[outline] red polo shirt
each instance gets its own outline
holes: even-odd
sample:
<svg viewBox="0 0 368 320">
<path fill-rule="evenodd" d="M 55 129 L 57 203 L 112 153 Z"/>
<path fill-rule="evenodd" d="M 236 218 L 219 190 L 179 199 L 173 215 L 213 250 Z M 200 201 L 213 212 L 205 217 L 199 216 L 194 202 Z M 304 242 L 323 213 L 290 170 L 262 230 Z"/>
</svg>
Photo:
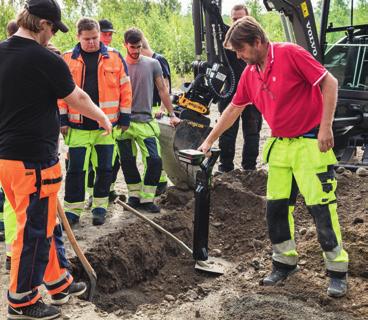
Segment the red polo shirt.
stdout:
<svg viewBox="0 0 368 320">
<path fill-rule="evenodd" d="M 308 132 L 313 128 L 320 124 L 323 106 L 322 94 L 319 85 L 320 82 L 327 73 L 327 70 L 317 61 L 313 57 L 310 53 L 300 46 L 290 43 L 270 43 L 267 58 L 266 67 L 263 73 L 257 65 L 248 65 L 242 75 L 232 102 L 237 107 L 243 107 L 249 104 L 254 104 L 260 111 L 271 128 L 273 136 L 284 137 L 296 137 Z"/>
</svg>

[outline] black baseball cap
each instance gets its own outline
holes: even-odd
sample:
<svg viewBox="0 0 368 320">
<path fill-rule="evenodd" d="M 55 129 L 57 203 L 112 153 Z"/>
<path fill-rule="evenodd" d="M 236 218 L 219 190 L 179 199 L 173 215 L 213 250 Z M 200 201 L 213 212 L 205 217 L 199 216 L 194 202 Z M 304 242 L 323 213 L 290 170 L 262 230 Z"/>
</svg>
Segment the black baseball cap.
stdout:
<svg viewBox="0 0 368 320">
<path fill-rule="evenodd" d="M 113 29 L 113 25 L 109 20 L 105 19 L 101 19 L 103 20 L 99 20 L 100 30 L 102 32 L 115 32 L 114 27 Z"/>
<path fill-rule="evenodd" d="M 59 30 L 65 33 L 69 31 L 68 27 L 62 23 L 61 18 L 61 10 L 59 5 L 56 0 L 26 0 L 25 7 L 29 13 L 42 19 L 48 20 L 54 24 Z"/>
</svg>

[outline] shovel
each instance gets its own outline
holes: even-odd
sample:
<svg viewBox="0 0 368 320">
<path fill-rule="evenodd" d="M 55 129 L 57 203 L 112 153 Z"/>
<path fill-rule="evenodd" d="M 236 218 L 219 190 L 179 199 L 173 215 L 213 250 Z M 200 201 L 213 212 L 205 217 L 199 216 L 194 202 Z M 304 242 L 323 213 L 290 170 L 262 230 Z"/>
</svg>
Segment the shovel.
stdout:
<svg viewBox="0 0 368 320">
<path fill-rule="evenodd" d="M 69 241 L 75 253 L 82 264 L 83 267 L 88 276 L 90 283 L 89 289 L 87 293 L 88 301 L 92 301 L 93 296 L 95 291 L 97 279 L 97 275 L 85 256 L 77 242 L 77 241 L 71 228 L 59 199 L 57 199 L 57 211 Z"/>
<path fill-rule="evenodd" d="M 146 222 L 155 229 L 161 232 L 166 235 L 180 246 L 183 250 L 183 251 L 192 256 L 193 256 L 193 252 L 184 242 L 179 239 L 162 227 L 148 218 L 144 215 L 121 200 L 117 199 L 115 202 L 138 217 Z M 211 261 L 213 263 L 208 263 L 205 261 L 201 261 L 197 260 L 195 265 L 195 269 L 209 273 L 220 275 L 224 273 L 223 267 Z"/>
</svg>

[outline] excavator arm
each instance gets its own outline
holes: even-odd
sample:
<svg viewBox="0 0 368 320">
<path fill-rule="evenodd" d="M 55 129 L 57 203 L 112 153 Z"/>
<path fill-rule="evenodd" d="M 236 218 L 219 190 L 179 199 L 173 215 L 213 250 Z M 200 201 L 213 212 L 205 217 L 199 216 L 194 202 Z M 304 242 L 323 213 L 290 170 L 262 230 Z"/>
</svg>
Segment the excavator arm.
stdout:
<svg viewBox="0 0 368 320">
<path fill-rule="evenodd" d="M 223 99 L 227 99 L 235 92 L 236 86 L 235 74 L 229 62 L 223 44 L 226 32 L 229 28 L 223 21 L 221 14 L 221 0 L 193 0 L 192 10 L 195 44 L 195 60 L 192 64 L 194 77 L 192 82 L 184 84 L 183 92 L 172 100 L 176 104 L 175 112 L 182 121 L 176 128 L 171 127 L 164 119 L 159 121 L 161 133 L 160 140 L 164 170 L 172 182 L 178 187 L 187 188 L 194 188 L 196 174 L 199 169 L 198 166 L 185 164 L 179 160 L 179 151 L 185 149 L 197 149 L 211 130 L 210 125 L 210 119 L 205 116 L 209 114 L 211 104 Z"/>
<path fill-rule="evenodd" d="M 318 61 L 322 62 L 323 58 L 322 50 L 320 44 L 317 31 L 312 5 L 309 0 L 295 0 L 291 1 L 287 0 L 264 0 L 264 5 L 268 11 L 276 10 L 281 14 L 283 27 L 288 41 L 297 43 L 298 44 L 310 52 Z"/>
<path fill-rule="evenodd" d="M 194 80 L 190 83 L 184 84 L 184 93 L 177 97 L 176 104 L 182 108 L 193 111 L 193 112 L 184 112 L 182 118 L 192 118 L 194 112 L 204 115 L 209 114 L 209 107 L 212 102 L 216 102 L 221 99 L 225 99 L 231 96 L 235 90 L 235 75 L 228 60 L 223 44 L 225 35 L 229 27 L 223 21 L 221 14 L 221 0 L 193 0 L 192 11 L 194 30 L 196 60 L 192 64 L 194 76 Z M 230 81 L 230 85 L 227 90 L 223 90 L 225 81 Z M 202 61 L 204 50 L 206 55 L 207 60 Z M 208 121 L 202 119 L 205 123 Z"/>
</svg>

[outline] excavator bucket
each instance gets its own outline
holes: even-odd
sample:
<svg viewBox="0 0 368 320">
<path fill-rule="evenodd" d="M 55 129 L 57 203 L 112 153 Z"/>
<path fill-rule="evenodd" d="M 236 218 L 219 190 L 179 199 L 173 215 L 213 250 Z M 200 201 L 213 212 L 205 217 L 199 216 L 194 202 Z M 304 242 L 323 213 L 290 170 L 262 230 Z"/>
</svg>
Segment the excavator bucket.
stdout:
<svg viewBox="0 0 368 320">
<path fill-rule="evenodd" d="M 189 120 L 182 120 L 179 125 L 174 128 L 169 123 L 169 118 L 165 117 L 158 120 L 159 126 L 161 131 L 160 138 L 161 151 L 163 163 L 163 167 L 171 181 L 176 186 L 181 189 L 194 189 L 195 185 L 195 177 L 199 167 L 184 163 L 178 159 L 179 150 L 188 149 L 197 149 L 208 135 L 212 128 Z"/>
</svg>

